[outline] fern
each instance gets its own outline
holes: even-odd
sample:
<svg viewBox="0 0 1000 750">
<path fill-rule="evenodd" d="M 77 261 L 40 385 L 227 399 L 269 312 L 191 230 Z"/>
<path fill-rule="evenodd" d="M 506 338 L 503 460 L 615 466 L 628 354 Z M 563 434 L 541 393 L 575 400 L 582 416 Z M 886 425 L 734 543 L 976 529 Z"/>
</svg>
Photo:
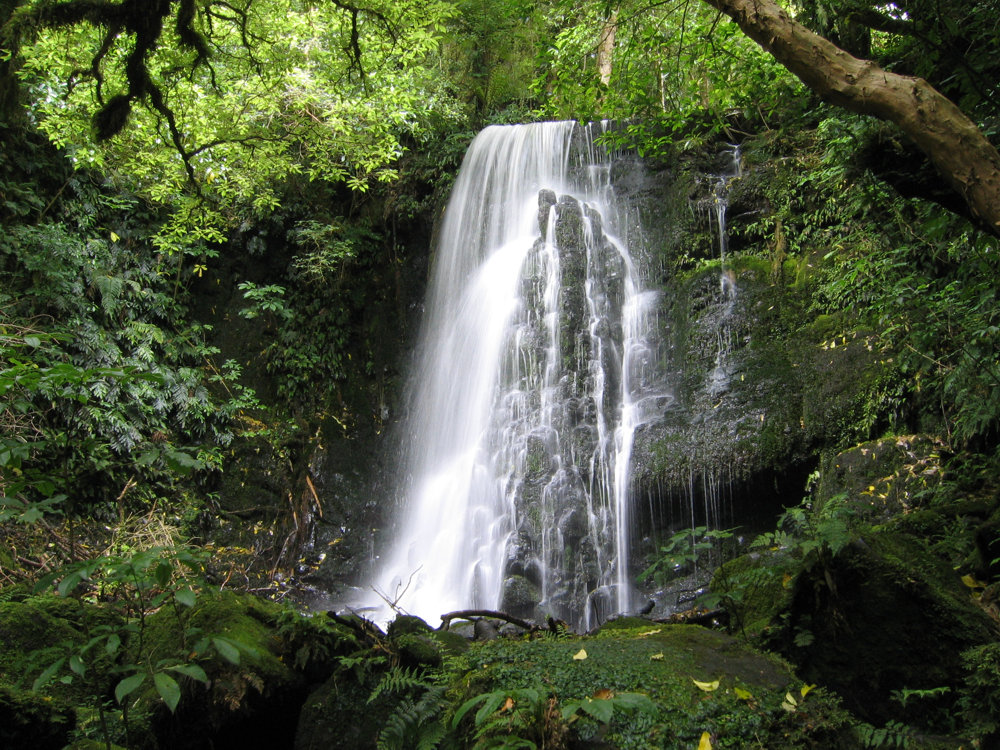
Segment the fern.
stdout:
<svg viewBox="0 0 1000 750">
<path fill-rule="evenodd" d="M 414 747 L 420 750 L 436 750 L 447 737 L 447 728 L 443 720 L 444 711 L 448 704 L 444 697 L 444 687 L 429 685 L 416 703 L 410 698 L 403 698 L 386 720 L 385 726 L 379 734 L 376 746 L 378 750 L 401 750 Z M 397 684 L 414 684 L 406 679 Z M 395 672 L 406 672 L 406 670 L 391 670 Z M 386 682 L 384 678 L 380 686 Z"/>
<path fill-rule="evenodd" d="M 427 690 L 434 687 L 421 670 L 395 667 L 386 673 L 372 692 L 366 703 L 371 704 L 383 694 L 404 693 L 416 690 Z"/>
<path fill-rule="evenodd" d="M 407 742 L 413 730 L 419 726 L 419 716 L 416 710 L 416 706 L 410 699 L 404 699 L 399 703 L 391 714 L 386 718 L 385 725 L 379 733 L 376 746 L 377 750 L 401 750 L 407 746 Z"/>
<path fill-rule="evenodd" d="M 915 738 L 913 730 L 905 725 L 894 721 L 889 721 L 884 727 L 878 728 L 866 723 L 857 724 L 858 735 L 863 746 L 867 748 L 899 748 L 903 750 L 914 746 Z"/>
</svg>

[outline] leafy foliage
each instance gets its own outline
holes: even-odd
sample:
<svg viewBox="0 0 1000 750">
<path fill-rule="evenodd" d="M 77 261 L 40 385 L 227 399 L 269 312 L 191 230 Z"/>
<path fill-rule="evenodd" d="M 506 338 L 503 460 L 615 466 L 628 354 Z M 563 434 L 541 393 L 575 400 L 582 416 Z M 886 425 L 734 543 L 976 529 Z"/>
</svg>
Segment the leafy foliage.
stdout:
<svg viewBox="0 0 1000 750">
<path fill-rule="evenodd" d="M 194 242 L 222 240 L 235 215 L 260 217 L 279 205 L 281 185 L 291 176 L 346 184 L 358 192 L 395 177 L 392 164 L 402 152 L 401 136 L 419 134 L 430 120 L 455 116 L 450 98 L 425 62 L 452 8 L 436 0 L 390 3 L 377 0 L 358 6 L 341 3 L 302 4 L 291 0 L 268 0 L 264 3 L 159 3 L 155 11 L 160 23 L 131 25 L 126 6 L 72 2 L 59 5 L 60 17 L 47 2 L 26 2 L 15 15 L 7 31 L 20 39 L 23 81 L 46 95 L 36 98 L 35 117 L 55 144 L 68 148 L 75 165 L 116 171 L 131 188 L 171 210 L 171 218 L 155 235 L 157 245 L 170 254 L 182 253 Z M 99 145 L 94 142 L 90 125 L 96 119 L 100 137 L 116 136 Z M 161 24 L 172 13 L 176 21 L 172 28 Z"/>
</svg>

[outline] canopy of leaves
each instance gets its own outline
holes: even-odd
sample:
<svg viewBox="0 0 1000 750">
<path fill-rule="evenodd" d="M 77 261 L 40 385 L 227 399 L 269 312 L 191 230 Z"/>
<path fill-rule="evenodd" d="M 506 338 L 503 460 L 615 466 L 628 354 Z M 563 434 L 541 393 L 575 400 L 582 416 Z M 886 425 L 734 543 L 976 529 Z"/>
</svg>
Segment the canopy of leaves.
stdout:
<svg viewBox="0 0 1000 750">
<path fill-rule="evenodd" d="M 171 206 L 174 216 L 156 238 L 162 248 L 173 253 L 196 241 L 221 241 L 228 226 L 275 209 L 283 181 L 293 175 L 344 183 L 357 190 L 392 179 L 403 138 L 419 138 L 433 122 L 457 117 L 456 106 L 427 62 L 452 8 L 441 0 L 371 1 L 362 8 L 343 3 L 294 0 L 188 1 L 180 3 L 86 3 L 79 1 L 66 3 L 36 2 L 21 7 L 8 26 L 20 38 L 21 76 L 31 93 L 33 117 L 54 143 L 66 149 L 75 165 L 103 169 L 152 201 Z M 132 14 L 159 14 L 160 24 L 152 31 L 134 21 Z"/>
</svg>

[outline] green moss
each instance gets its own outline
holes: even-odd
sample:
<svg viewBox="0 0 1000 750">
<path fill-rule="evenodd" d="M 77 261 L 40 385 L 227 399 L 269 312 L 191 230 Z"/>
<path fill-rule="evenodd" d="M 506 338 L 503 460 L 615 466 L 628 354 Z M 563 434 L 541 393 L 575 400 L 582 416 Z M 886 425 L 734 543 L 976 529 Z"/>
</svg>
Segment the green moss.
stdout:
<svg viewBox="0 0 1000 750">
<path fill-rule="evenodd" d="M 49 595 L 28 597 L 22 601 L 0 602 L 0 680 L 24 688 L 29 687 L 43 671 L 57 660 L 75 654 L 95 634 L 121 624 L 120 618 L 110 609 L 90 605 L 76 599 Z M 72 703 L 86 702 L 91 692 L 107 688 L 111 680 L 111 661 L 101 649 L 90 651 L 86 661 L 91 667 L 86 681 L 77 677 L 69 684 L 56 680 L 45 687 L 47 693 Z"/>
<path fill-rule="evenodd" d="M 181 620 L 174 608 L 166 607 L 148 617 L 144 631 L 130 643 L 133 653 L 141 648 L 142 660 L 153 665 L 160 659 L 178 658 L 184 661 L 199 640 L 207 638 L 210 645 L 221 637 L 229 647 L 211 646 L 198 661 L 210 679 L 209 686 L 185 678 L 179 679 L 182 696 L 176 712 L 171 714 L 150 684 L 138 697 L 137 712 L 147 717 L 149 732 L 160 746 L 189 746 L 200 738 L 226 735 L 229 742 L 235 737 L 244 737 L 260 746 L 270 746 L 291 735 L 298 706 L 305 696 L 306 687 L 303 674 L 293 669 L 296 653 L 279 627 L 283 610 L 280 605 L 254 597 L 227 592 L 200 594 L 194 607 L 180 610 Z M 232 663 L 233 648 L 238 652 L 238 663 Z"/>
<path fill-rule="evenodd" d="M 782 625 L 771 642 L 799 666 L 802 677 L 836 688 L 848 708 L 867 721 L 878 725 L 898 717 L 899 706 L 890 701 L 892 691 L 949 688 L 952 696 L 961 683 L 961 651 L 994 640 L 994 628 L 988 616 L 976 605 L 950 565 L 932 553 L 922 540 L 889 529 L 865 533 L 832 558 L 811 567 L 796 578 L 793 595 L 782 613 Z M 926 711 L 914 719 L 925 729 L 940 731 L 948 727 L 952 711 L 942 704 L 939 711 Z"/>
<path fill-rule="evenodd" d="M 0 685 L 0 748 L 31 748 L 35 750 L 60 750 L 67 744 L 69 735 L 77 720 L 72 709 L 49 698 L 15 689 L 5 685 Z"/>
<path fill-rule="evenodd" d="M 466 657 L 470 671 L 463 676 L 464 694 L 537 687 L 563 702 L 592 695 L 598 690 L 645 693 L 656 703 L 654 714 L 619 711 L 613 716 L 604 739 L 616 748 L 690 748 L 696 746 L 703 732 L 711 732 L 715 747 L 745 747 L 757 742 L 769 747 L 836 747 L 848 728 L 848 718 L 833 698 L 819 690 L 811 693 L 796 716 L 780 707 L 786 691 L 797 691 L 801 685 L 787 665 L 775 657 L 757 654 L 725 634 L 691 626 L 657 625 L 642 621 L 635 627 L 610 628 L 591 638 L 544 638 L 526 642 L 498 641 L 475 645 Z M 581 720 L 572 726 L 580 739 L 594 738 L 601 729 L 593 721 Z M 718 680 L 718 688 L 705 691 L 695 681 L 711 684 Z M 735 688 L 753 695 L 752 700 L 738 697 Z"/>
<path fill-rule="evenodd" d="M 597 636 L 612 634 L 616 634 L 620 630 L 650 629 L 653 625 L 652 621 L 644 618 L 629 616 L 624 616 L 615 618 L 604 623 L 594 635 Z"/>
<path fill-rule="evenodd" d="M 712 594 L 719 596 L 724 607 L 729 612 L 731 629 L 745 636 L 754 637 L 763 635 L 775 622 L 787 604 L 790 597 L 789 583 L 798 572 L 800 564 L 786 552 L 768 550 L 745 554 L 720 566 L 714 574 L 710 584 Z"/>
<path fill-rule="evenodd" d="M 408 666 L 422 666 L 437 667 L 441 665 L 444 648 L 442 643 L 427 635 L 404 634 L 397 637 L 393 640 L 393 645 L 397 652 L 402 664 Z"/>
<path fill-rule="evenodd" d="M 419 617 L 407 615 L 398 615 L 389 625 L 387 629 L 387 634 L 389 638 L 395 638 L 402 635 L 411 634 L 425 634 L 431 632 L 432 628 L 423 620 Z"/>
</svg>

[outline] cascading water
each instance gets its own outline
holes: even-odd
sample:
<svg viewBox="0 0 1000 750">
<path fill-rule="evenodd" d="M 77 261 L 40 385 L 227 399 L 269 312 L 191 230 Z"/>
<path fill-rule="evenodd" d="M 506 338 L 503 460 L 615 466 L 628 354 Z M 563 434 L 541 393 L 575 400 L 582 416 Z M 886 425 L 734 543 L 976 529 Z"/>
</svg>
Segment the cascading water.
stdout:
<svg viewBox="0 0 1000 750">
<path fill-rule="evenodd" d="M 660 414 L 666 398 L 656 390 L 650 315 L 654 294 L 644 290 L 628 245 L 637 238 L 610 185 L 611 158 L 593 142 L 604 126 L 568 123 L 489 127 L 478 135 L 467 153 L 449 203 L 439 237 L 416 369 L 411 381 L 401 485 L 402 518 L 388 555 L 384 555 L 376 589 L 399 609 L 430 619 L 457 608 L 499 608 L 523 616 L 553 615 L 584 629 L 629 606 L 629 459 L 635 430 Z M 392 614 L 387 606 L 374 617 L 387 621 Z"/>
</svg>

